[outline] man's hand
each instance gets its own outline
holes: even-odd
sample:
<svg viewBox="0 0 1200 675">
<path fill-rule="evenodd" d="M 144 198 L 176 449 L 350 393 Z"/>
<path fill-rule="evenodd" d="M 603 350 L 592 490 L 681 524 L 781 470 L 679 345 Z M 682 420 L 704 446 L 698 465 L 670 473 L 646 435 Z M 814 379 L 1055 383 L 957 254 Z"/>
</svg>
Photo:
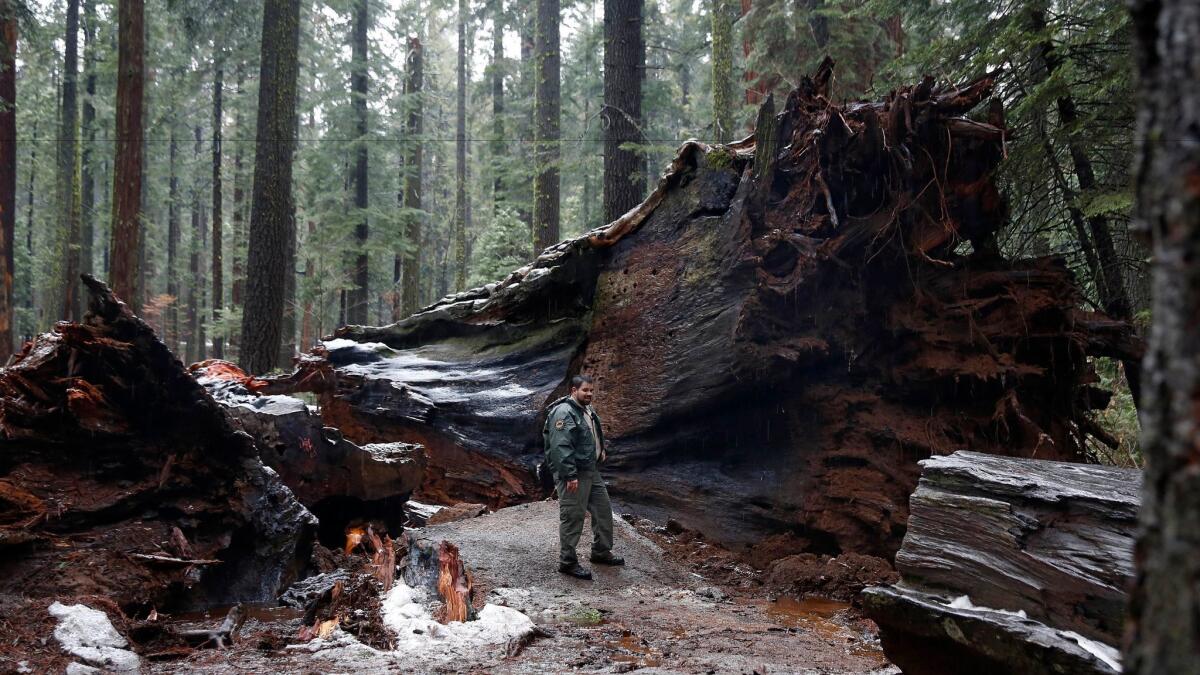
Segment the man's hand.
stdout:
<svg viewBox="0 0 1200 675">
<path fill-rule="evenodd" d="M 566 486 L 567 492 L 573 494 L 578 490 L 579 484 L 578 478 L 577 479 L 567 481 Z"/>
</svg>

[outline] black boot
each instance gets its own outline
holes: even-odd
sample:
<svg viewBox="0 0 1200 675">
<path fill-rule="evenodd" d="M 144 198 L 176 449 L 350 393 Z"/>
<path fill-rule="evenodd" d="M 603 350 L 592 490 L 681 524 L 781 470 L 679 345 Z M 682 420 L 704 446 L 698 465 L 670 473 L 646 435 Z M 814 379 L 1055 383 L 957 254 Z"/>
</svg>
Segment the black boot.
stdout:
<svg viewBox="0 0 1200 675">
<path fill-rule="evenodd" d="M 591 572 L 577 563 L 571 564 L 560 564 L 558 570 L 561 573 L 566 574 L 579 579 L 586 580 L 591 580 L 592 576 Z"/>
<path fill-rule="evenodd" d="M 625 561 L 623 557 L 615 556 L 610 553 L 602 556 L 593 554 L 590 558 L 590 561 L 596 564 L 600 564 L 612 566 L 620 566 L 625 564 Z"/>
</svg>

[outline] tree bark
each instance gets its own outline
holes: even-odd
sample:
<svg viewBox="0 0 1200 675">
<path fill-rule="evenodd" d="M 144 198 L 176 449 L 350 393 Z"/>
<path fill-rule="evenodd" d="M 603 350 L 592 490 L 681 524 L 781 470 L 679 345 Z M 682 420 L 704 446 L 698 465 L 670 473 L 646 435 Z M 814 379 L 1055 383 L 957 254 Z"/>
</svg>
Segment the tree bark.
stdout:
<svg viewBox="0 0 1200 675">
<path fill-rule="evenodd" d="M 405 217 L 405 231 L 401 286 L 401 306 L 403 315 L 413 314 L 418 308 L 420 291 L 420 268 L 422 257 L 422 217 L 414 211 L 422 209 L 423 119 L 423 61 L 422 46 L 419 38 L 411 37 L 409 43 L 405 89 L 407 93 L 408 112 L 407 116 L 408 152 L 404 182 L 404 207 L 409 210 Z"/>
<path fill-rule="evenodd" d="M 0 365 L 4 365 L 13 352 L 14 264 L 17 148 L 16 143 L 16 82 L 15 59 L 17 47 L 17 21 L 12 0 L 0 0 Z"/>
<path fill-rule="evenodd" d="M 212 241 L 211 264 L 212 288 L 211 313 L 214 324 L 213 329 L 213 358 L 224 359 L 224 342 L 222 334 L 216 323 L 220 320 L 223 306 L 223 231 L 222 156 L 222 103 L 224 66 L 222 54 L 216 54 L 214 59 L 213 135 L 212 140 L 212 218 L 211 231 Z"/>
<path fill-rule="evenodd" d="M 244 80 L 244 65 L 239 57 L 235 70 L 237 104 L 234 105 L 234 127 L 239 137 L 234 146 L 234 168 L 232 206 L 233 250 L 231 295 L 230 302 L 232 308 L 242 307 L 245 276 L 246 235 L 244 213 L 244 203 L 243 136 L 245 131 L 242 124 L 241 99 Z M 232 346 L 240 345 L 240 333 L 237 327 L 231 330 L 230 342 Z"/>
<path fill-rule="evenodd" d="M 538 0 L 535 30 L 534 57 L 535 65 L 535 122 L 534 126 L 535 154 L 533 233 L 535 255 L 560 240 L 560 127 L 561 105 L 560 56 L 560 35 L 561 9 L 559 0 Z"/>
<path fill-rule="evenodd" d="M 645 196 L 646 177 L 641 164 L 640 153 L 625 146 L 642 142 L 641 122 L 642 84 L 645 62 L 645 46 L 642 35 L 644 0 L 604 0 L 604 105 L 601 116 L 604 133 L 604 202 L 606 222 L 612 222 L 640 203 Z"/>
<path fill-rule="evenodd" d="M 733 132 L 732 40 L 733 8 L 728 4 L 730 0 L 711 0 L 712 40 L 712 76 L 713 138 L 718 143 L 727 143 L 732 140 Z"/>
<path fill-rule="evenodd" d="M 80 269 L 80 236 L 77 163 L 78 155 L 78 98 L 77 94 L 78 72 L 79 0 L 67 0 L 66 24 L 59 139 L 57 145 L 57 166 L 56 199 L 59 209 L 59 225 L 65 229 L 63 256 L 63 275 L 59 291 L 62 304 L 57 317 L 76 320 L 78 276 Z"/>
<path fill-rule="evenodd" d="M 80 166 L 81 170 L 80 237 L 80 274 L 94 274 L 95 207 L 96 203 L 93 147 L 96 139 L 96 128 L 95 123 L 96 111 L 94 103 L 97 82 L 96 63 L 96 0 L 83 0 L 82 8 L 83 12 L 85 96 L 83 100 L 81 129 L 82 141 Z M 76 292 L 76 316 L 82 317 L 85 310 L 84 294 Z"/>
<path fill-rule="evenodd" d="M 174 119 L 171 123 L 168 157 L 169 161 L 168 196 L 167 293 L 172 299 L 167 311 L 164 340 L 174 353 L 179 353 L 179 314 L 180 296 L 178 262 L 180 235 L 178 179 L 176 162 L 178 153 L 178 145 L 175 132 Z"/>
<path fill-rule="evenodd" d="M 352 103 L 356 124 L 357 146 L 355 152 L 355 165 L 352 177 L 357 222 L 355 228 L 355 242 L 357 249 L 354 260 L 353 280 L 355 287 L 348 292 L 347 322 L 366 326 L 368 319 L 369 256 L 366 249 L 369 235 L 369 226 L 367 217 L 369 156 L 367 137 L 368 129 L 367 97 L 368 93 L 368 50 L 369 0 L 356 0 L 353 23 L 351 79 Z"/>
<path fill-rule="evenodd" d="M 197 185 L 198 181 L 194 172 L 193 179 L 191 213 L 191 238 L 189 248 L 187 317 L 188 321 L 186 359 L 189 364 L 203 359 L 203 346 L 201 342 L 201 332 L 202 312 L 200 296 L 202 286 L 201 275 L 201 264 L 202 238 L 204 227 L 201 218 L 202 205 L 200 191 Z M 193 154 L 193 167 L 199 167 L 202 148 L 201 128 L 197 125 L 193 130 L 194 141 Z"/>
<path fill-rule="evenodd" d="M 114 294 L 132 305 L 135 311 L 140 311 L 136 289 L 136 277 L 140 227 L 139 216 L 142 180 L 144 61 L 144 13 L 143 0 L 118 0 L 119 38 L 116 107 L 116 150 L 113 180 L 113 217 L 111 229 L 109 270 Z"/>
<path fill-rule="evenodd" d="M 295 238 L 294 205 L 291 185 L 299 43 L 300 0 L 265 0 L 263 22 L 255 164 L 247 261 L 246 295 L 242 323 L 242 343 L 239 356 L 243 369 L 252 374 L 263 374 L 277 364 L 280 351 L 285 284 L 284 275 L 293 273 L 294 261 L 288 258 L 287 240 Z"/>
<path fill-rule="evenodd" d="M 1140 79 L 1138 99 L 1141 103 L 1135 140 L 1135 227 L 1150 238 L 1154 257 L 1152 317 L 1143 386 L 1141 446 L 1146 465 L 1140 521 L 1141 530 L 1135 553 L 1137 583 L 1132 596 L 1127 673 L 1198 673 L 1197 655 L 1200 651 L 1200 480 L 1196 457 L 1200 434 L 1200 348 L 1196 328 L 1200 321 L 1200 192 L 1195 181 L 1200 171 L 1200 72 L 1197 66 L 1195 45 L 1200 38 L 1200 6 L 1191 0 L 1139 0 L 1132 5 Z"/>
<path fill-rule="evenodd" d="M 491 71 L 493 140 L 491 146 L 491 155 L 493 176 L 493 216 L 497 215 L 505 199 L 503 172 L 503 164 L 505 143 L 504 126 L 504 68 L 503 37 L 504 31 L 503 0 L 494 0 L 493 13 L 492 58 Z"/>
<path fill-rule="evenodd" d="M 466 95 L 467 83 L 466 42 L 467 0 L 459 0 L 457 26 L 458 31 L 456 121 L 456 163 L 455 167 L 456 183 L 454 232 L 455 290 L 460 291 L 466 289 L 466 276 L 468 255 L 466 241 L 466 235 L 468 215 L 466 181 Z"/>
</svg>

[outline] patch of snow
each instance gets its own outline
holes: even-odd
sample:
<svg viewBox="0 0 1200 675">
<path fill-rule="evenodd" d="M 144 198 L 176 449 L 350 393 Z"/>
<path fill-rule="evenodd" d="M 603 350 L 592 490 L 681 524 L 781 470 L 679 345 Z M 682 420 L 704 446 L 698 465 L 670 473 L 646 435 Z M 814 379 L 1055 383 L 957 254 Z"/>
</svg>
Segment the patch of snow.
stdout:
<svg viewBox="0 0 1200 675">
<path fill-rule="evenodd" d="M 120 673 L 135 673 L 140 671 L 140 659 L 135 653 L 126 649 L 128 642 L 115 629 L 105 613 L 80 604 L 67 606 L 55 601 L 48 609 L 50 614 L 59 620 L 53 634 L 65 651 L 95 666 Z"/>
<path fill-rule="evenodd" d="M 65 675 L 103 675 L 104 671 L 95 667 L 81 664 L 77 662 L 72 662 L 65 668 Z"/>
<path fill-rule="evenodd" d="M 427 606 L 424 592 L 410 587 L 399 580 L 383 599 L 382 610 L 384 624 L 397 634 L 396 652 L 433 656 L 468 650 L 473 650 L 490 645 L 503 645 L 514 639 L 526 636 L 534 630 L 534 624 L 526 615 L 512 608 L 491 604 L 485 605 L 474 621 L 441 624 L 434 619 Z"/>
<path fill-rule="evenodd" d="M 1060 634 L 1075 641 L 1079 646 L 1101 660 L 1115 672 L 1119 673 L 1123 671 L 1120 651 L 1114 647 L 1104 643 L 1090 639 L 1074 631 L 1059 630 Z"/>
<path fill-rule="evenodd" d="M 963 609 L 1003 614 L 1017 617 L 1023 619 L 1029 618 L 1024 610 L 1015 611 L 979 606 L 972 603 L 968 595 L 963 595 L 955 598 L 949 603 L 949 607 L 956 609 Z"/>
</svg>

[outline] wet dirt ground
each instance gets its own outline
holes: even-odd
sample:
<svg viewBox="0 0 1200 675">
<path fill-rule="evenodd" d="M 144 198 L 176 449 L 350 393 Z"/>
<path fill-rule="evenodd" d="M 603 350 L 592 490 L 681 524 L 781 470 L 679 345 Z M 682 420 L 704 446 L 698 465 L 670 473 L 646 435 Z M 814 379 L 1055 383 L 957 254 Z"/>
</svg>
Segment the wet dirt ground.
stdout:
<svg viewBox="0 0 1200 675">
<path fill-rule="evenodd" d="M 734 596 L 689 569 L 622 519 L 616 519 L 615 550 L 627 560 L 625 567 L 596 567 L 594 581 L 579 581 L 556 572 L 558 505 L 550 501 L 516 506 L 476 518 L 423 529 L 421 536 L 455 543 L 472 572 L 479 599 L 520 609 L 549 634 L 524 645 L 498 645 L 436 659 L 343 646 L 310 653 L 285 648 L 299 628 L 299 620 L 267 623 L 251 619 L 243 629 L 237 648 L 223 652 L 198 652 L 186 660 L 152 665 L 151 672 L 225 673 L 230 672 L 396 672 L 548 673 L 553 672 L 638 673 L 898 673 L 883 657 L 870 622 L 861 619 L 848 604 L 824 600 L 774 599 Z M 590 531 L 579 544 L 583 561 L 590 547 Z"/>
</svg>

